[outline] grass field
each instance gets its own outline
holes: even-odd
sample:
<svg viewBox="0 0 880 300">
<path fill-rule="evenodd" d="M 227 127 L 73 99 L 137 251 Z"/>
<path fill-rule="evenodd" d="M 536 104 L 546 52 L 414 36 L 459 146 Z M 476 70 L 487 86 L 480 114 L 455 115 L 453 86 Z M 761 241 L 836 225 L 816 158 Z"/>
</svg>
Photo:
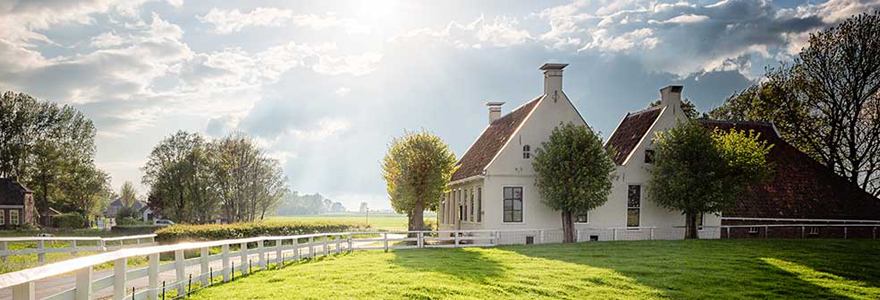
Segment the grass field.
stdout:
<svg viewBox="0 0 880 300">
<path fill-rule="evenodd" d="M 301 216 L 277 216 L 269 217 L 267 221 L 300 221 L 304 222 L 317 221 L 335 221 L 368 223 L 372 229 L 378 230 L 399 231 L 403 231 L 407 229 L 407 219 L 406 215 L 402 215 L 382 213 L 371 213 L 368 221 L 365 214 L 346 213 L 346 214 L 311 215 Z M 425 219 L 434 218 L 434 215 L 426 215 Z"/>
<path fill-rule="evenodd" d="M 652 241 L 510 246 L 491 248 L 400 250 L 389 252 L 358 252 L 292 264 L 280 270 L 258 272 L 230 283 L 204 289 L 192 295 L 193 299 L 333 299 L 359 298 L 374 299 L 496 299 L 500 298 L 541 299 L 646 299 L 665 298 L 688 299 L 737 299 L 770 298 L 806 299 L 825 298 L 848 299 L 880 299 L 880 260 L 875 258 L 880 242 L 871 240 L 701 240 L 697 241 Z"/>
</svg>

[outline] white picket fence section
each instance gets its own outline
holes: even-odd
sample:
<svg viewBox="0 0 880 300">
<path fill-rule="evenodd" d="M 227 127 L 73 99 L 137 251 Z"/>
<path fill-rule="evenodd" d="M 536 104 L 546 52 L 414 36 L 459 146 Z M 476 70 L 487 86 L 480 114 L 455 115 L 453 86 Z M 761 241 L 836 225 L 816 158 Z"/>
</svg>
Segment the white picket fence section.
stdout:
<svg viewBox="0 0 880 300">
<path fill-rule="evenodd" d="M 107 238 L 95 237 L 0 237 L 0 259 L 4 263 L 8 261 L 8 256 L 33 254 L 37 254 L 39 263 L 45 262 L 47 253 L 69 253 L 75 255 L 79 252 L 100 252 L 116 250 L 125 248 L 155 246 L 157 244 L 155 240 L 156 234 L 148 234 L 144 235 L 124 236 Z M 8 250 L 9 243 L 34 243 L 36 248 L 30 248 L 15 250 Z M 67 243 L 67 247 L 58 248 L 46 246 L 54 242 L 63 242 Z"/>
</svg>

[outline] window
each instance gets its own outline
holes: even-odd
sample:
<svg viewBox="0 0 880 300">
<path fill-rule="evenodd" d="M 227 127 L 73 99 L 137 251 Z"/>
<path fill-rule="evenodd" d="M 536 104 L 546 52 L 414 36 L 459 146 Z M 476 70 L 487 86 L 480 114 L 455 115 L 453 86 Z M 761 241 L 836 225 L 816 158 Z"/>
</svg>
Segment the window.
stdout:
<svg viewBox="0 0 880 300">
<path fill-rule="evenodd" d="M 645 161 L 643 161 L 647 164 L 653 164 L 655 160 L 655 154 L 654 150 L 650 149 L 646 149 L 648 150 L 645 150 Z"/>
<path fill-rule="evenodd" d="M 0 210 L 0 225 L 5 225 L 5 210 Z"/>
<path fill-rule="evenodd" d="M 475 220 L 475 215 L 474 217 L 475 209 L 475 205 L 474 192 L 474 188 L 470 189 L 470 195 L 469 210 L 470 212 L 469 217 L 469 221 L 474 222 Z"/>
<path fill-rule="evenodd" d="M 750 234 L 757 234 L 759 230 L 759 228 L 757 227 L 751 227 L 750 226 L 748 234 L 749 233 Z"/>
<path fill-rule="evenodd" d="M 523 201 L 522 196 L 522 187 L 504 187 L 503 190 L 503 222 L 523 222 L 522 214 L 523 216 L 522 205 Z"/>
<path fill-rule="evenodd" d="M 482 216 L 481 218 L 482 213 L 481 206 L 481 188 L 477 188 L 477 195 L 476 193 L 477 201 L 476 200 L 477 205 L 476 207 L 477 213 L 477 222 L 481 222 Z"/>
<path fill-rule="evenodd" d="M 809 234 L 812 235 L 818 235 L 819 233 L 819 227 L 810 227 L 810 231 Z"/>
<path fill-rule="evenodd" d="M 523 148 L 523 158 L 525 159 L 529 159 L 530 157 L 530 146 L 528 145 L 524 145 Z"/>
<path fill-rule="evenodd" d="M 13 225 L 19 225 L 19 211 L 14 209 L 9 211 L 10 213 L 10 224 Z"/>
<path fill-rule="evenodd" d="M 584 213 L 582 214 L 576 215 L 575 223 L 588 223 L 589 219 L 588 218 L 588 213 Z"/>
<path fill-rule="evenodd" d="M 640 185 L 629 185 L 628 197 L 627 206 L 627 227 L 640 227 L 640 196 L 641 192 Z"/>
<path fill-rule="evenodd" d="M 696 223 L 698 231 L 703 229 L 704 219 L 704 215 L 701 213 L 700 213 L 696 215 Z"/>
</svg>

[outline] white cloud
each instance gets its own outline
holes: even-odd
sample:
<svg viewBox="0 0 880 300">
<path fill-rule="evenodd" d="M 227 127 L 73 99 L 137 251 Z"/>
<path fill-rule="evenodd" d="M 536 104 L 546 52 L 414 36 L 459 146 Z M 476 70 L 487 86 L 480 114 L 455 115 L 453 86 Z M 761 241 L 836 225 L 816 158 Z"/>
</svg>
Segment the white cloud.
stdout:
<svg viewBox="0 0 880 300">
<path fill-rule="evenodd" d="M 349 74 L 356 76 L 361 76 L 373 72 L 378 66 L 382 58 L 381 54 L 373 52 L 367 52 L 360 55 L 351 55 L 336 57 L 328 55 L 320 55 L 319 62 L 312 67 L 315 72 L 332 75 Z"/>
<path fill-rule="evenodd" d="M 709 17 L 704 15 L 687 14 L 685 15 L 680 15 L 664 21 L 660 23 L 669 24 L 677 24 L 696 23 L 703 22 L 709 20 Z"/>
<path fill-rule="evenodd" d="M 337 96 L 342 97 L 344 97 L 350 93 L 351 89 L 347 87 L 338 87 L 334 92 Z"/>
<path fill-rule="evenodd" d="M 105 32 L 99 35 L 92 38 L 90 43 L 93 47 L 100 48 L 106 48 L 118 46 L 126 43 L 127 39 L 117 35 L 113 31 L 109 32 Z"/>
<path fill-rule="evenodd" d="M 292 10 L 272 8 L 259 7 L 247 13 L 241 13 L 238 9 L 224 10 L 213 8 L 205 15 L 196 17 L 203 23 L 208 23 L 214 25 L 216 33 L 223 34 L 228 34 L 240 31 L 245 28 L 252 27 L 282 27 L 288 25 L 304 28 L 321 29 L 336 27 L 342 27 L 349 33 L 365 33 L 371 31 L 367 27 L 360 25 L 352 19 L 346 18 L 340 18 L 334 13 L 328 13 L 323 15 L 311 14 L 296 15 Z"/>
<path fill-rule="evenodd" d="M 533 39 L 530 33 L 526 30 L 519 27 L 519 22 L 514 18 L 503 16 L 498 16 L 492 21 L 487 21 L 483 15 L 468 24 L 462 24 L 455 21 L 450 22 L 447 26 L 441 29 L 427 28 L 414 29 L 392 37 L 391 41 L 397 41 L 413 39 L 426 38 L 430 40 L 446 42 L 462 49 L 471 48 L 480 49 L 485 44 L 497 47 L 508 47 L 521 44 Z"/>
</svg>

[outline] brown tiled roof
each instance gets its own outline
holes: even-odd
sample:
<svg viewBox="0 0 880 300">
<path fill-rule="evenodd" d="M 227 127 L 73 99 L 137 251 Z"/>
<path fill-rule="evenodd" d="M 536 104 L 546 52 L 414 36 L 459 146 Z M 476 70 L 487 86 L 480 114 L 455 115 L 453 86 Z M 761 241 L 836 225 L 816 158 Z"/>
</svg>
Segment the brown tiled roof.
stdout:
<svg viewBox="0 0 880 300">
<path fill-rule="evenodd" d="M 24 205 L 24 194 L 33 192 L 17 181 L 11 178 L 0 178 L 0 205 Z"/>
<path fill-rule="evenodd" d="M 760 134 L 760 138 L 774 145 L 769 154 L 768 161 L 773 164 L 773 172 L 763 183 L 750 187 L 733 208 L 723 211 L 723 217 L 798 219 L 832 219 L 873 220 L 880 219 L 880 201 L 863 190 L 781 139 L 771 124 L 767 123 L 701 120 L 707 127 L 727 130 L 734 128 L 741 130 L 753 130 Z"/>
<path fill-rule="evenodd" d="M 517 108 L 506 115 L 499 118 L 490 124 L 462 157 L 457 164 L 459 168 L 452 176 L 451 181 L 458 180 L 481 174 L 483 170 L 491 161 L 511 137 L 520 125 L 537 105 L 542 97 L 538 97 Z"/>
<path fill-rule="evenodd" d="M 609 139 L 605 146 L 615 149 L 617 151 L 613 159 L 618 165 L 622 165 L 626 159 L 659 116 L 662 108 L 658 106 L 634 113 L 628 113 Z"/>
</svg>

